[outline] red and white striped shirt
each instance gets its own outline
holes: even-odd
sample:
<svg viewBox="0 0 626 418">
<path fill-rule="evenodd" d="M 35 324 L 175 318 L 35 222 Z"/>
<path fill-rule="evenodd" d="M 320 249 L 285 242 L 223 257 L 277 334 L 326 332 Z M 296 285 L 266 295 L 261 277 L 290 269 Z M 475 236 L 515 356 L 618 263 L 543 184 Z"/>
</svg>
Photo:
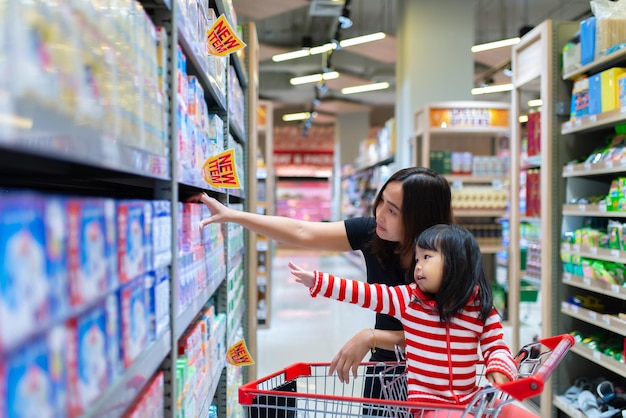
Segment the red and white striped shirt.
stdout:
<svg viewBox="0 0 626 418">
<path fill-rule="evenodd" d="M 309 290 L 313 297 L 318 295 L 350 303 L 398 318 L 403 324 L 406 342 L 408 397 L 413 401 L 439 403 L 467 404 L 478 390 L 476 372 L 481 355 L 486 367 L 484 373 L 501 372 L 512 380 L 516 378 L 516 366 L 510 351 L 503 338 L 503 329 L 497 312 L 494 308 L 484 322 L 479 319 L 480 310 L 479 301 L 475 296 L 462 311 L 455 315 L 449 323 L 442 322 L 433 299 L 422 293 L 415 283 L 401 286 L 389 286 L 339 278 L 315 271 L 315 285 Z"/>
</svg>

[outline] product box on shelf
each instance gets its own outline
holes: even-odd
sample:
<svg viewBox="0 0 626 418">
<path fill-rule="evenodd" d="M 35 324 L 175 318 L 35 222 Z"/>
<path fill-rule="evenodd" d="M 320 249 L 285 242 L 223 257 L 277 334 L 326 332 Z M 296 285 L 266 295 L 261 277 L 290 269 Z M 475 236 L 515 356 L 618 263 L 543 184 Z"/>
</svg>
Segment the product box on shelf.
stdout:
<svg viewBox="0 0 626 418">
<path fill-rule="evenodd" d="M 152 220 L 152 235 L 153 263 L 154 269 L 167 266 L 171 263 L 172 255 L 171 241 L 172 235 L 172 220 L 171 201 L 155 200 L 152 203 L 153 222 Z"/>
<path fill-rule="evenodd" d="M 596 46 L 596 17 L 591 17 L 580 21 L 580 63 L 583 65 L 589 64 L 595 60 Z"/>
<path fill-rule="evenodd" d="M 602 101 L 601 78 L 599 73 L 589 76 L 588 81 L 588 115 L 594 115 L 598 114 L 602 112 Z"/>
<path fill-rule="evenodd" d="M 67 262 L 67 236 L 68 232 L 65 199 L 59 196 L 52 195 L 44 197 L 44 216 L 47 268 L 48 279 L 50 286 L 50 309 L 52 318 L 61 318 L 68 312 L 70 304 L 69 297 Z"/>
<path fill-rule="evenodd" d="M 617 80 L 620 75 L 626 72 L 626 68 L 615 67 L 605 70 L 600 73 L 601 91 L 601 102 L 602 112 L 607 112 L 619 108 L 619 97 L 618 84 Z"/>
<path fill-rule="evenodd" d="M 0 347 L 6 347 L 21 341 L 39 326 L 49 319 L 50 311 L 50 284 L 48 280 L 44 218 L 44 203 L 41 196 L 25 192 L 6 194 L 0 201 L 0 254 L 3 262 L 0 268 Z"/>
<path fill-rule="evenodd" d="M 140 275 L 146 271 L 146 239 L 151 240 L 150 234 L 146 234 L 146 205 L 144 201 L 132 200 L 123 200 L 118 202 L 117 208 L 118 230 L 118 251 L 119 277 L 121 283 L 127 283 Z"/>
<path fill-rule="evenodd" d="M 11 356 L 0 363 L 0 397 L 4 402 L 0 401 L 0 416 L 9 418 L 26 417 L 48 417 L 63 416 L 64 410 L 57 410 L 57 405 L 53 397 L 55 393 L 54 389 L 58 382 L 54 383 L 51 369 L 54 365 L 49 355 L 48 345 L 46 339 L 39 339 L 30 342 L 23 350 L 18 350 Z"/>
<path fill-rule="evenodd" d="M 146 305 L 145 278 L 142 276 L 124 285 L 120 289 L 120 294 L 121 340 L 122 355 L 124 366 L 129 367 L 146 346 L 148 335 L 148 315 Z"/>
<path fill-rule="evenodd" d="M 68 369 L 68 412 L 70 417 L 76 417 L 85 411 L 103 392 L 109 386 L 109 376 L 107 352 L 106 310 L 103 304 L 98 304 L 92 309 L 78 317 L 69 319 L 69 337 L 67 341 Z"/>
<path fill-rule="evenodd" d="M 125 369 L 122 357 L 121 336 L 121 327 L 119 291 L 115 291 L 108 295 L 105 300 L 106 320 L 107 358 L 109 366 L 109 377 L 110 381 L 114 381 Z"/>
<path fill-rule="evenodd" d="M 109 281 L 107 265 L 106 230 L 107 223 L 103 200 L 94 198 L 70 198 L 67 203 L 68 223 L 68 246 L 69 278 L 71 301 L 73 306 L 83 306 L 99 297 L 107 290 Z"/>
</svg>

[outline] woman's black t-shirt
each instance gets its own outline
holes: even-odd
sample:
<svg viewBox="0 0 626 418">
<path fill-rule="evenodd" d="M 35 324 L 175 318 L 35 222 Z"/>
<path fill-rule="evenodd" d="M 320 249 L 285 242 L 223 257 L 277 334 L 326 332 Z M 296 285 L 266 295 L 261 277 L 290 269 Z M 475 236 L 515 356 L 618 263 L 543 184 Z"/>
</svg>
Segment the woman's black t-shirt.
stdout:
<svg viewBox="0 0 626 418">
<path fill-rule="evenodd" d="M 393 286 L 405 284 L 405 278 L 406 270 L 402 269 L 399 256 L 395 254 L 396 260 L 390 260 L 389 266 L 393 266 L 388 269 L 384 269 L 370 250 L 369 245 L 375 235 L 376 224 L 374 217 L 359 217 L 345 220 L 344 222 L 348 239 L 352 249 L 361 251 L 365 259 L 367 280 L 368 283 L 378 283 Z M 375 328 L 383 330 L 404 330 L 399 320 L 390 316 L 377 313 L 376 318 Z M 396 360 L 396 354 L 392 351 L 382 349 L 378 349 L 372 355 L 371 360 L 376 361 L 392 361 Z"/>
</svg>

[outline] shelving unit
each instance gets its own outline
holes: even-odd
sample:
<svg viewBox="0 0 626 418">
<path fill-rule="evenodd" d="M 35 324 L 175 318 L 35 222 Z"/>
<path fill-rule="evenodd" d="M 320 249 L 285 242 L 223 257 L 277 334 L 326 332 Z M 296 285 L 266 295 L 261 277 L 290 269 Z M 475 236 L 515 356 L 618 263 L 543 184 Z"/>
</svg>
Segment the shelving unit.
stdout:
<svg viewBox="0 0 626 418">
<path fill-rule="evenodd" d="M 215 62 L 206 55 L 194 26 L 179 1 L 116 2 L 115 7 L 97 9 L 89 2 L 58 8 L 45 2 L 12 1 L 0 16 L 0 26 L 26 41 L 44 27 L 50 35 L 39 46 L 39 53 L 50 52 L 45 69 L 22 47 L 0 36 L 0 68 L 7 78 L 0 79 L 2 121 L 0 125 L 1 246 L 5 261 L 8 242 L 14 232 L 7 225 L 38 225 L 35 230 L 50 246 L 48 254 L 24 248 L 23 256 L 45 269 L 39 278 L 29 275 L 29 295 L 18 303 L 26 307 L 34 295 L 47 300 L 36 313 L 38 324 L 21 328 L 22 334 L 9 341 L 1 332 L 0 408 L 34 407 L 40 416 L 121 417 L 150 397 L 150 405 L 167 418 L 180 416 L 182 408 L 191 416 L 207 416 L 211 402 L 217 404 L 219 417 L 233 416 L 227 410 L 238 401 L 231 395 L 240 382 L 232 379 L 225 362 L 225 349 L 236 340 L 256 333 L 256 322 L 248 325 L 246 283 L 243 279 L 246 240 L 241 227 L 209 226 L 201 234 L 196 227 L 204 206 L 183 201 L 203 189 L 227 205 L 246 205 L 245 192 L 209 187 L 202 180 L 200 166 L 186 166 L 188 145 L 182 146 L 189 131 L 220 148 L 236 146 L 244 160 L 248 141 L 245 127 L 232 124 L 231 81 L 245 91 L 250 74 L 239 56 L 222 62 L 223 74 L 214 72 Z M 208 133 L 200 120 L 192 121 L 185 84 L 187 75 L 196 76 L 204 102 L 195 103 L 223 120 L 221 131 Z M 19 384 L 20 370 L 30 367 L 51 391 L 48 404 L 16 398 L 7 392 Z M 77 270 L 82 269 L 77 254 L 93 261 L 92 268 L 108 272 L 101 288 L 91 295 L 80 284 L 97 276 L 92 270 L 79 278 Z M 182 400 L 178 384 L 182 370 L 195 370 Z M 0 272 L 2 305 L 7 284 L 16 278 L 4 267 Z M 205 362 L 194 364 L 181 353 L 192 346 Z M 210 2 L 217 14 L 232 14 L 223 0 Z M 30 193 L 15 208 L 8 208 L 18 189 Z M 34 215 L 33 219 L 9 220 L 10 209 Z M 7 330 L 8 310 L 2 309 L 0 328 Z M 78 68 L 94 68 L 90 77 L 81 78 Z M 194 162 L 202 164 L 200 147 L 193 150 Z M 198 338 L 188 347 L 184 347 L 186 338 Z M 8 61 L 17 64 L 13 71 L 4 65 Z M 90 205 L 105 208 L 95 215 Z M 186 58 L 186 75 L 182 68 L 182 53 Z M 188 167 L 192 176 L 183 175 Z M 32 77 L 40 73 L 48 78 Z"/>
<path fill-rule="evenodd" d="M 579 377 L 603 377 L 621 386 L 626 380 L 626 367 L 623 361 L 623 353 L 626 334 L 626 320 L 616 314 L 625 312 L 626 288 L 619 281 L 608 278 L 581 267 L 581 263 L 599 263 L 603 266 L 612 265 L 623 266 L 626 262 L 626 254 L 623 246 L 615 242 L 615 235 L 611 235 L 609 246 L 591 241 L 563 240 L 560 249 L 562 263 L 557 282 L 559 311 L 556 317 L 557 332 L 577 332 L 581 337 L 572 348 L 566 371 L 558 374 L 558 394 L 562 393 Z M 617 136 L 616 126 L 626 123 L 626 108 L 619 107 L 601 113 L 571 118 L 560 125 L 561 142 L 564 156 L 560 174 L 564 185 L 564 195 L 559 203 L 562 219 L 560 232 L 564 236 L 587 227 L 609 234 L 611 229 L 610 222 L 623 224 L 626 213 L 614 207 L 608 197 L 612 181 L 626 175 L 626 159 L 620 156 L 612 158 L 603 157 L 590 162 L 586 158 L 597 150 L 608 146 L 607 139 Z M 622 50 L 603 56 L 575 71 L 562 75 L 562 82 L 571 91 L 574 80 L 584 76 L 590 77 L 610 68 L 626 66 L 626 55 Z M 562 396 L 554 396 L 554 403 L 558 409 L 567 413 L 572 408 Z M 594 195 L 603 196 L 598 202 L 578 199 Z M 585 338 L 597 335 L 596 345 Z M 573 303 L 588 298 L 589 303 Z M 621 351 L 621 362 L 614 354 Z M 574 409 L 572 416 L 578 413 L 584 416 L 579 410 Z"/>
<path fill-rule="evenodd" d="M 508 165 L 508 144 L 510 132 L 509 104 L 500 102 L 465 101 L 429 103 L 414 113 L 414 140 L 411 144 L 412 149 L 413 165 L 433 168 L 445 176 L 451 184 L 453 213 L 457 221 L 472 231 L 477 238 L 484 256 L 485 267 L 493 281 L 495 305 L 507 321 L 511 299 L 504 296 L 508 286 L 507 273 L 507 249 L 503 244 L 502 223 L 507 217 L 506 205 L 509 198 L 509 183 L 506 169 Z"/>
<path fill-rule="evenodd" d="M 258 214 L 275 215 L 275 178 L 273 162 L 273 105 L 271 101 L 260 100 L 257 109 L 258 132 L 257 140 L 258 144 L 257 163 L 257 205 L 256 210 Z M 258 326 L 265 328 L 270 327 L 271 317 L 271 297 L 272 263 L 275 247 L 275 243 L 266 237 L 257 235 L 256 250 L 257 250 L 256 271 L 257 299 L 257 316 Z"/>
<path fill-rule="evenodd" d="M 510 210 L 510 239 L 509 278 L 511 327 L 519 332 L 513 335 L 513 351 L 536 337 L 546 337 L 558 333 L 555 325 L 560 305 L 555 278 L 559 276 L 560 206 L 562 202 L 562 184 L 558 167 L 562 166 L 560 127 L 569 104 L 567 88 L 559 78 L 562 48 L 579 28 L 578 22 L 562 22 L 547 20 L 538 25 L 521 39 L 512 52 L 513 87 L 512 96 L 512 122 L 510 179 L 512 195 L 521 197 L 511 199 Z M 526 401 L 529 406 L 538 410 L 540 416 L 554 416 L 552 397 L 558 378 L 553 377 L 550 384 L 546 385 L 540 397 Z M 523 290 L 529 286 L 538 289 L 536 311 L 540 315 L 529 321 L 521 321 Z M 541 107 L 530 108 L 528 101 L 541 99 Z M 527 253 L 526 269 L 521 265 Z M 559 366 L 556 375 L 565 367 Z M 520 117 L 529 117 L 525 123 Z"/>
</svg>

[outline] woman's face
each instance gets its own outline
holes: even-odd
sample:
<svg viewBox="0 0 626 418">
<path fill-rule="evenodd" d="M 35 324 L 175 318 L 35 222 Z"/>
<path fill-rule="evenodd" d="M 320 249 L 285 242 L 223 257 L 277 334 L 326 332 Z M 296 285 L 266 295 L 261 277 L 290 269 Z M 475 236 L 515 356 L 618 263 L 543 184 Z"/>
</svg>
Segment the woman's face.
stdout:
<svg viewBox="0 0 626 418">
<path fill-rule="evenodd" d="M 376 209 L 376 233 L 381 239 L 394 242 L 401 242 L 404 232 L 404 227 L 402 223 L 402 214 L 401 210 L 403 197 L 402 182 L 394 181 L 387 184 L 382 194 Z"/>
</svg>

